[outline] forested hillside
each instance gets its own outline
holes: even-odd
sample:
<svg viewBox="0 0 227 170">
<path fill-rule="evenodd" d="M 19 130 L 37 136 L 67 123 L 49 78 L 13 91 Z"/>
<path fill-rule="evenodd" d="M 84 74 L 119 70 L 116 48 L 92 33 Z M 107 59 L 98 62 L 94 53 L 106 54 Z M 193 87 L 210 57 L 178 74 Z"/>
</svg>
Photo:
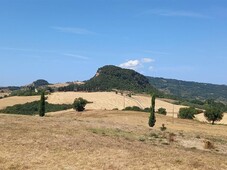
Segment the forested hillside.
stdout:
<svg viewBox="0 0 227 170">
<path fill-rule="evenodd" d="M 159 90 L 167 94 L 175 96 L 179 98 L 189 99 L 191 100 L 195 99 L 202 100 L 211 99 L 215 99 L 215 100 L 227 103 L 227 86 L 225 85 L 219 85 L 204 83 L 191 82 L 172 79 L 158 78 L 152 77 L 148 77 L 150 83 Z"/>
</svg>

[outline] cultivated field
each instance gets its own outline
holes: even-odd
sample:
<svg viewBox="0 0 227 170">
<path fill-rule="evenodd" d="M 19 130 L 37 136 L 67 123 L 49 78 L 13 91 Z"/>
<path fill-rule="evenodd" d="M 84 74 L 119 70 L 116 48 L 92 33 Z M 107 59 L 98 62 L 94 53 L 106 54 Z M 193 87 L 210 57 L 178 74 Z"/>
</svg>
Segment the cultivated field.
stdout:
<svg viewBox="0 0 227 170">
<path fill-rule="evenodd" d="M 200 170 L 227 169 L 227 126 L 219 125 L 214 126 L 193 121 L 176 119 L 167 116 L 157 115 L 156 127 L 150 129 L 147 124 L 149 113 L 95 110 L 78 113 L 72 110 L 47 114 L 47 116 L 42 118 L 37 116 L 21 116 L 0 114 L 0 169 L 65 169 L 69 170 L 80 169 L 125 169 L 147 170 L 154 169 L 160 170 L 173 169 L 182 169 L 189 170 L 196 169 Z M 204 141 L 209 140 L 214 145 L 214 149 L 204 149 Z M 165 132 L 160 131 L 160 127 L 164 123 L 167 128 Z"/>
<path fill-rule="evenodd" d="M 87 100 L 92 102 L 94 103 L 87 104 L 86 109 L 112 110 L 112 109 L 117 108 L 121 111 L 124 107 L 131 106 L 138 106 L 143 108 L 150 107 L 151 103 L 151 96 L 134 95 L 131 97 L 123 96 L 120 94 L 115 94 L 115 92 L 95 92 L 91 93 L 79 92 L 58 92 L 52 94 L 48 96 L 48 101 L 49 103 L 58 104 L 62 104 L 64 103 L 69 104 L 73 103 L 74 99 L 80 97 L 82 97 Z M 156 99 L 156 109 L 162 107 L 166 108 L 170 115 L 173 111 L 177 114 L 174 115 L 176 116 L 179 111 L 179 108 L 184 107 L 186 106 L 174 105 L 169 103 L 161 100 L 160 99 Z"/>
<path fill-rule="evenodd" d="M 55 93 L 50 94 L 52 95 L 48 95 L 48 100 L 46 100 L 50 103 L 57 104 L 72 104 L 75 98 L 84 97 L 82 98 L 86 99 L 92 103 L 87 104 L 86 109 L 89 110 L 112 110 L 117 108 L 117 109 L 121 110 L 125 107 L 130 106 L 138 106 L 142 108 L 150 107 L 151 103 L 151 98 L 150 96 L 138 95 L 134 95 L 131 97 L 123 96 L 120 94 L 115 94 L 115 92 L 95 92 L 91 93 L 81 92 L 57 92 Z M 17 97 L 11 97 L 5 98 L 0 100 L 0 109 L 2 109 L 8 106 L 12 106 L 16 104 L 23 104 L 29 102 L 35 101 L 40 99 L 40 96 L 25 96 L 27 97 L 21 96 L 22 97 L 15 96 Z M 167 111 L 167 116 L 174 117 L 176 118 L 180 108 L 184 107 L 186 106 L 172 104 L 162 99 L 156 99 L 156 111 L 158 110 L 157 109 L 162 107 L 166 109 Z M 200 115 L 196 115 L 196 119 L 203 122 L 206 122 L 206 120 L 203 115 L 204 114 L 198 114 Z M 222 120 L 216 123 L 223 124 L 227 124 L 227 113 L 226 113 Z"/>
<path fill-rule="evenodd" d="M 40 96 L 12 96 L 14 97 L 9 97 L 1 99 L 0 100 L 0 109 L 3 109 L 8 106 L 12 106 L 18 104 L 24 104 L 28 102 L 32 102 L 38 100 L 40 100 Z"/>
</svg>

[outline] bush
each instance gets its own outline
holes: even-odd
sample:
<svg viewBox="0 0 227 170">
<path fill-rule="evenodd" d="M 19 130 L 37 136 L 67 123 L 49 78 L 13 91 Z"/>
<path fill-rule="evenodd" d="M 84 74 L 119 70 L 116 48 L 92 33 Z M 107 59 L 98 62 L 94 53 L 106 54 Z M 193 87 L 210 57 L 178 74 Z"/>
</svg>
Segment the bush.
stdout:
<svg viewBox="0 0 227 170">
<path fill-rule="evenodd" d="M 147 112 L 151 112 L 151 108 L 147 108 L 149 107 L 146 108 L 142 111 Z"/>
<path fill-rule="evenodd" d="M 167 113 L 166 109 L 164 108 L 159 108 L 158 110 L 158 114 L 166 115 Z"/>
<path fill-rule="evenodd" d="M 130 93 L 126 95 L 129 97 L 132 97 L 132 94 Z"/>
<path fill-rule="evenodd" d="M 142 111 L 144 110 L 137 106 L 129 107 L 131 106 L 127 107 L 124 109 L 122 110 L 125 111 Z"/>
<path fill-rule="evenodd" d="M 162 124 L 162 128 L 161 126 L 160 129 L 161 131 L 165 131 L 167 128 L 166 129 L 165 124 Z"/>
<path fill-rule="evenodd" d="M 115 110 L 120 110 L 117 108 L 113 108 L 112 110 L 114 111 Z"/>
<path fill-rule="evenodd" d="M 178 118 L 185 119 L 192 119 L 196 116 L 194 116 L 197 112 L 197 110 L 195 108 L 191 107 L 187 108 L 180 108 L 178 116 Z"/>
<path fill-rule="evenodd" d="M 34 102 L 23 104 L 18 104 L 13 106 L 9 106 L 2 110 L 0 110 L 0 113 L 16 114 L 25 115 L 35 115 L 39 113 L 39 111 L 40 101 L 34 101 Z M 45 106 L 46 112 L 54 112 L 64 110 L 71 109 L 72 107 L 72 105 L 62 104 L 50 104 L 47 102 L 45 102 Z"/>
<path fill-rule="evenodd" d="M 77 98 L 74 100 L 73 107 L 75 110 L 80 112 L 85 110 L 85 107 L 88 102 L 88 101 L 80 97 L 81 98 Z"/>
</svg>

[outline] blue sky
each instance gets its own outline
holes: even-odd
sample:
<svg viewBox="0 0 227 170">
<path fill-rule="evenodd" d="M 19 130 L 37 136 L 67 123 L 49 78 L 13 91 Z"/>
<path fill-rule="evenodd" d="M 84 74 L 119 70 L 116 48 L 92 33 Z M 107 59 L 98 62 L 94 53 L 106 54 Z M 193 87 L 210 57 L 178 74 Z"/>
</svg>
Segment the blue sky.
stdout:
<svg viewBox="0 0 227 170">
<path fill-rule="evenodd" d="M 227 71 L 226 67 L 227 61 L 227 0 L 0 0 L 0 57 L 1 63 L 0 70 L 1 74 L 0 81 L 0 86 L 17 85 L 24 85 L 41 78 L 45 79 L 52 83 L 81 80 L 86 80 L 93 76 L 98 68 L 109 64 L 134 69 L 144 75 L 210 83 L 227 84 Z"/>
</svg>

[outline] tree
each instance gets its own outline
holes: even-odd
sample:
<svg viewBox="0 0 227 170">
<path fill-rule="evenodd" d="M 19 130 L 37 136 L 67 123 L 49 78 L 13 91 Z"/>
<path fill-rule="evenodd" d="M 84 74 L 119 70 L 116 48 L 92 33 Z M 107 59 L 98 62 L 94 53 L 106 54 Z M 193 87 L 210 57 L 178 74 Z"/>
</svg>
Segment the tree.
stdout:
<svg viewBox="0 0 227 170">
<path fill-rule="evenodd" d="M 156 97 L 154 93 L 152 96 L 151 105 L 152 103 L 151 107 L 151 111 L 148 124 L 149 124 L 150 127 L 153 127 L 154 126 L 156 121 L 155 114 L 155 99 Z"/>
<path fill-rule="evenodd" d="M 39 110 L 39 116 L 43 117 L 44 115 L 45 117 L 45 93 L 43 92 L 42 91 L 41 96 Z"/>
<path fill-rule="evenodd" d="M 164 108 L 159 108 L 158 111 L 159 115 L 160 114 L 166 115 L 167 113 L 166 109 Z"/>
<path fill-rule="evenodd" d="M 185 119 L 192 119 L 196 116 L 193 115 L 197 114 L 197 110 L 195 108 L 191 107 L 187 108 L 180 108 L 178 116 L 178 118 Z"/>
<path fill-rule="evenodd" d="M 75 110 L 80 112 L 85 110 L 85 107 L 88 102 L 88 101 L 80 97 L 81 98 L 77 98 L 74 100 L 73 107 Z"/>
<path fill-rule="evenodd" d="M 216 105 L 210 105 L 206 110 L 204 113 L 204 115 L 207 120 L 207 121 L 212 122 L 212 124 L 213 126 L 215 121 L 220 121 L 223 117 L 223 112 L 221 108 L 219 107 L 214 106 Z"/>
</svg>

